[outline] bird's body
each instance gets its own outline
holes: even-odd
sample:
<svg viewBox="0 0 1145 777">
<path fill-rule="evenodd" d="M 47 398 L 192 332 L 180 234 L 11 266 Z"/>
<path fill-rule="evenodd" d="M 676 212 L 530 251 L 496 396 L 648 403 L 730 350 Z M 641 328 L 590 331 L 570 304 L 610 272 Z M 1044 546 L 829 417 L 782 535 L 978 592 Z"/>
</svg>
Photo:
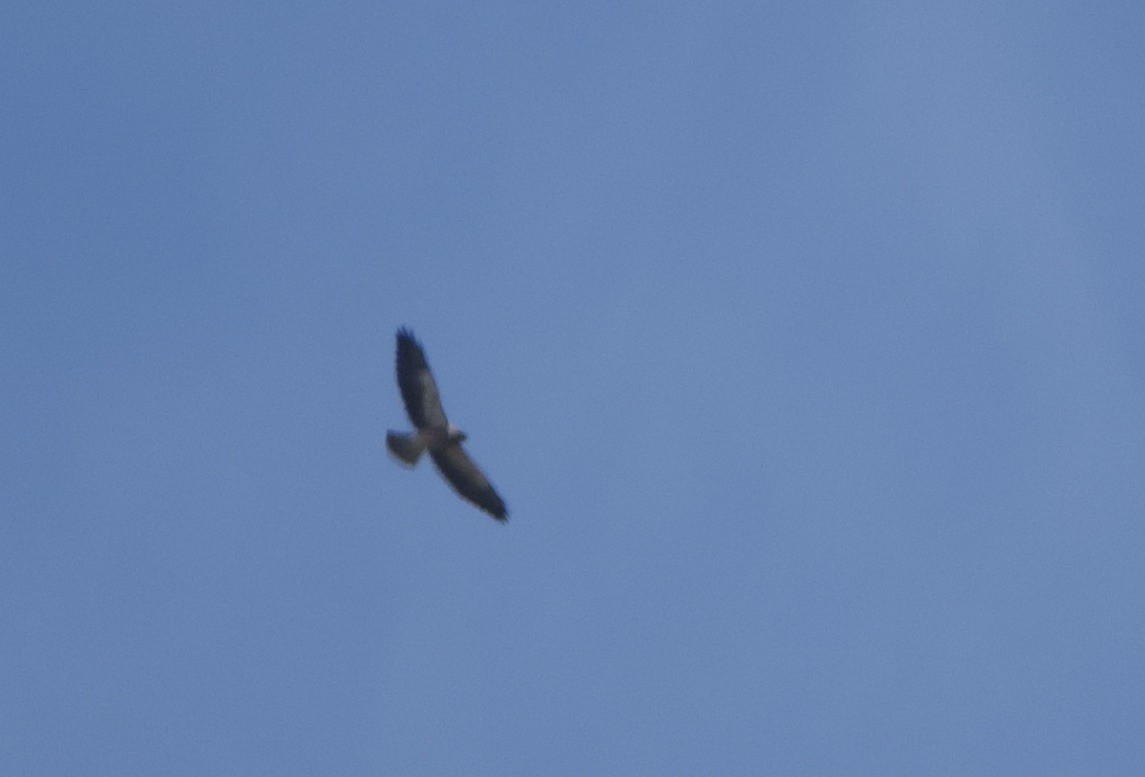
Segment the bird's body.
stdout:
<svg viewBox="0 0 1145 777">
<path fill-rule="evenodd" d="M 397 333 L 396 367 L 398 384 L 407 413 L 415 428 L 413 433 L 388 432 L 386 437 L 387 449 L 404 465 L 413 467 L 427 450 L 438 469 L 458 494 L 500 521 L 507 521 L 507 510 L 504 502 L 461 446 L 468 437 L 448 421 L 441 403 L 437 387 L 420 344 L 408 329 L 400 329 Z"/>
</svg>

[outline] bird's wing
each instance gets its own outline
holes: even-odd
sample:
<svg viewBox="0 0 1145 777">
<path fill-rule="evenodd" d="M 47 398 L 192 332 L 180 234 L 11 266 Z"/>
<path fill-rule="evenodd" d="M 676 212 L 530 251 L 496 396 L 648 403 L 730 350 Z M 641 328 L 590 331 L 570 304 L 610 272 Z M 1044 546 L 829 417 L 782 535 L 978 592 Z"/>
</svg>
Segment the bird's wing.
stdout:
<svg viewBox="0 0 1145 777">
<path fill-rule="evenodd" d="M 420 429 L 428 427 L 445 427 L 447 422 L 435 382 L 421 347 L 410 331 L 403 328 L 397 332 L 396 370 L 397 380 L 406 410 L 414 426 Z"/>
<path fill-rule="evenodd" d="M 459 495 L 471 502 L 500 521 L 507 521 L 507 507 L 486 477 L 469 457 L 459 443 L 452 443 L 430 453 L 434 462 L 441 473 Z"/>
</svg>

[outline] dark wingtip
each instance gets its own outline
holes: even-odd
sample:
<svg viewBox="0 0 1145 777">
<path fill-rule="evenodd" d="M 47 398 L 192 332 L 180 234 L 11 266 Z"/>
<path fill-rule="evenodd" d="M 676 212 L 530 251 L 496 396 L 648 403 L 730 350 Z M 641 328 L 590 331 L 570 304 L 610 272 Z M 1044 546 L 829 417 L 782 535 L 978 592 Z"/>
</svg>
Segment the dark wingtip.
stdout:
<svg viewBox="0 0 1145 777">
<path fill-rule="evenodd" d="M 477 498 L 469 497 L 465 497 L 480 509 L 485 514 L 502 523 L 508 521 L 508 512 L 507 507 L 495 492 L 484 494 Z"/>
<path fill-rule="evenodd" d="M 428 365 L 420 344 L 408 327 L 403 326 L 397 330 L 396 336 L 397 346 L 397 356 L 400 367 L 400 362 L 409 360 L 410 366 L 415 369 L 427 369 Z"/>
<path fill-rule="evenodd" d="M 482 509 L 485 514 L 493 518 L 501 523 L 508 521 L 508 508 L 502 498 L 498 497 L 497 492 L 490 489 L 490 492 L 485 499 L 476 501 L 476 505 Z"/>
</svg>

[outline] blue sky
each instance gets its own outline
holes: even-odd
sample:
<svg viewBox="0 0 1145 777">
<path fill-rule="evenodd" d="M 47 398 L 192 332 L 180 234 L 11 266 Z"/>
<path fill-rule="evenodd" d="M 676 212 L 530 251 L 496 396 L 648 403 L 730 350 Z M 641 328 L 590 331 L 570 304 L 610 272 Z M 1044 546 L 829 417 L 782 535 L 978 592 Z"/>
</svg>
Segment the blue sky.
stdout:
<svg viewBox="0 0 1145 777">
<path fill-rule="evenodd" d="M 1145 15 L 1138 3 L 613 3 L 83 4 L 16 1 L 0 10 L 0 655 L 0 773 L 26 775 L 1141 774 L 1145 766 L 1145 218 L 1145 88 L 1140 51 Z M 503 527 L 456 498 L 427 465 L 407 473 L 384 455 L 384 429 L 407 426 L 393 378 L 393 332 L 406 324 L 424 341 L 448 410 L 512 511 Z"/>
</svg>

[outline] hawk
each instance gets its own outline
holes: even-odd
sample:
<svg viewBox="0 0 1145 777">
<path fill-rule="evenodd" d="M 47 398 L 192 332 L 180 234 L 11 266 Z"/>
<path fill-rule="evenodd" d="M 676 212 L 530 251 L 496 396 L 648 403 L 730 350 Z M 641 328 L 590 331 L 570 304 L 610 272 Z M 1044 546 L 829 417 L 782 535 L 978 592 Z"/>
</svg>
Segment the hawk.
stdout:
<svg viewBox="0 0 1145 777">
<path fill-rule="evenodd" d="M 507 521 L 507 507 L 488 480 L 460 445 L 468 436 L 448 421 L 441 403 L 437 387 L 421 346 L 407 328 L 397 330 L 396 365 L 397 381 L 407 413 L 415 429 L 413 433 L 386 432 L 386 446 L 402 465 L 414 467 L 424 451 L 428 452 L 440 472 L 458 494 L 499 521 Z"/>
</svg>

